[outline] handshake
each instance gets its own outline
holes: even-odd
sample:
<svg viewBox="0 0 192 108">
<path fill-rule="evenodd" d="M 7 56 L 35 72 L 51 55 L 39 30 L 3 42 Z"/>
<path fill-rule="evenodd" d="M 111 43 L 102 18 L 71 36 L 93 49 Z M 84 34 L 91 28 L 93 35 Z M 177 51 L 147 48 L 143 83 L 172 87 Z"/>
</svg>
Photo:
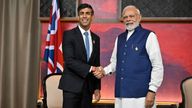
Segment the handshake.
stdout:
<svg viewBox="0 0 192 108">
<path fill-rule="evenodd" d="M 99 79 L 103 78 L 105 75 L 105 74 L 104 70 L 102 66 L 98 66 L 100 67 L 92 67 L 94 68 L 92 72 L 95 77 Z"/>
</svg>

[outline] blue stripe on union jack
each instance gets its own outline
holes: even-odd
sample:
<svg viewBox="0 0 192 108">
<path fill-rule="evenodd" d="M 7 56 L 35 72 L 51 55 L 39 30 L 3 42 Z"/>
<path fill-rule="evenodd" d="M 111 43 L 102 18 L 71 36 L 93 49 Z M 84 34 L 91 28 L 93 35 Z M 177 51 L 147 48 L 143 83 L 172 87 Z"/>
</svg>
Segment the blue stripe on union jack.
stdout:
<svg viewBox="0 0 192 108">
<path fill-rule="evenodd" d="M 44 59 L 47 63 L 47 74 L 58 73 L 64 72 L 63 71 L 63 66 L 64 62 L 63 59 L 62 42 L 61 26 L 60 21 L 60 12 L 58 0 L 53 0 L 52 3 L 52 5 L 50 13 L 51 13 L 49 22 L 48 31 L 46 39 L 46 44 L 44 56 Z"/>
</svg>

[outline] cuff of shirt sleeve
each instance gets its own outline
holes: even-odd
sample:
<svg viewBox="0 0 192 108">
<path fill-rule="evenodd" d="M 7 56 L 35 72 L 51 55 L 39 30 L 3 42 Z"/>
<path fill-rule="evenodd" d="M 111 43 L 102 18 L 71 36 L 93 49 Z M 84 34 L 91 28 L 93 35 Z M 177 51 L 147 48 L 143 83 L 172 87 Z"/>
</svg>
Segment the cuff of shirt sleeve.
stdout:
<svg viewBox="0 0 192 108">
<path fill-rule="evenodd" d="M 93 67 L 91 66 L 89 70 L 90 74 Z"/>
<path fill-rule="evenodd" d="M 105 75 L 109 75 L 113 73 L 109 70 L 111 69 L 108 69 L 106 66 L 104 69 L 104 73 Z"/>
<path fill-rule="evenodd" d="M 157 93 L 151 90 L 148 90 L 148 92 Z"/>
<path fill-rule="evenodd" d="M 154 86 L 151 85 L 149 88 L 149 91 L 151 91 L 155 93 L 156 92 L 158 88 Z"/>
</svg>

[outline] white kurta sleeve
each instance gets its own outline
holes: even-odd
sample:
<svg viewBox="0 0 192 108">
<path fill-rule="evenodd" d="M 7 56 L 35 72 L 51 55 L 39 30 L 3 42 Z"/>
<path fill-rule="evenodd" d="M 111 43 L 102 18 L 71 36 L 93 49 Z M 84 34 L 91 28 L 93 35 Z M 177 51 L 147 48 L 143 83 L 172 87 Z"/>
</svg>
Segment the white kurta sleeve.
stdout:
<svg viewBox="0 0 192 108">
<path fill-rule="evenodd" d="M 112 54 L 110 61 L 110 64 L 105 67 L 104 70 L 106 75 L 109 74 L 110 74 L 116 71 L 116 66 L 117 56 L 116 58 L 117 52 L 117 42 L 118 38 L 117 37 L 115 43 Z"/>
<path fill-rule="evenodd" d="M 149 35 L 149 36 L 146 43 L 146 49 L 149 56 L 150 61 L 151 61 L 152 66 L 151 79 L 149 85 L 149 90 L 151 90 L 155 92 L 157 91 L 157 90 L 160 86 L 163 80 L 163 71 L 164 73 L 162 58 L 160 49 L 159 44 L 157 38 L 157 37 L 152 31 Z"/>
</svg>

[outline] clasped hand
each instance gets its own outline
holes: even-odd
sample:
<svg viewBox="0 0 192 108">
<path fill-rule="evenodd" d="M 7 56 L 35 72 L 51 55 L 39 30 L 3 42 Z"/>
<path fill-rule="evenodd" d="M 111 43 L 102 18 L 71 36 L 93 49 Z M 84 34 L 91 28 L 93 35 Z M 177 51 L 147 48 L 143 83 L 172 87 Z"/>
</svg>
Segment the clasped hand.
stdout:
<svg viewBox="0 0 192 108">
<path fill-rule="evenodd" d="M 99 66 L 101 67 L 96 67 L 95 71 L 93 71 L 94 76 L 99 79 L 102 79 L 100 78 L 104 77 L 105 73 L 104 75 L 104 71 L 103 67 Z"/>
</svg>

